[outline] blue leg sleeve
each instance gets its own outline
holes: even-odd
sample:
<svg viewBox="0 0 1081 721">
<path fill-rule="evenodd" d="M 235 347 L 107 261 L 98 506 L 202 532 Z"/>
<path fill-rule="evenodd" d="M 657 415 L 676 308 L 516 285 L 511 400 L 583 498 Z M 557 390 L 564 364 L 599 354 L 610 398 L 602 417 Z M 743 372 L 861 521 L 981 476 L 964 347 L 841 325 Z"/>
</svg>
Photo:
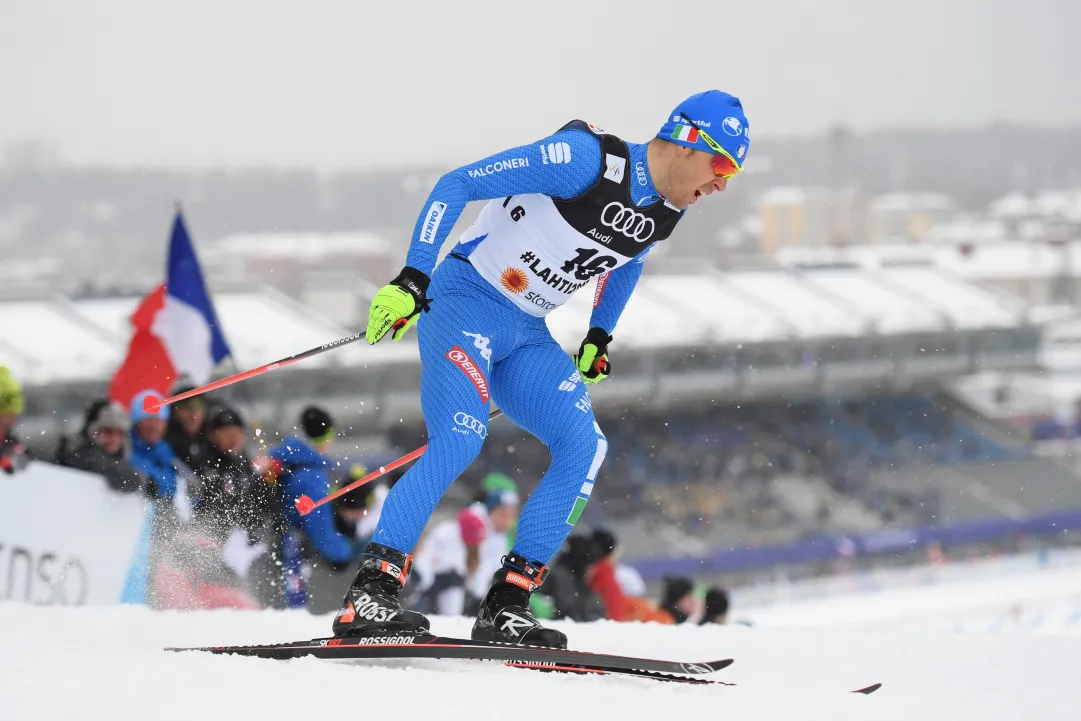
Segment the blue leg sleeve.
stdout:
<svg viewBox="0 0 1081 721">
<path fill-rule="evenodd" d="M 607 451 L 607 442 L 594 417 L 588 393 L 570 358 L 555 341 L 520 347 L 497 364 L 493 372 L 493 396 L 510 420 L 545 443 L 552 456 L 551 464 L 540 483 L 523 508 L 516 537 L 514 551 L 531 561 L 547 564 L 559 549 L 581 514 L 590 496 L 598 471 Z"/>
<path fill-rule="evenodd" d="M 417 328 L 422 365 L 421 396 L 428 437 L 427 450 L 394 486 L 387 498 L 372 541 L 405 553 L 411 553 L 437 504 L 447 488 L 477 458 L 486 437 L 491 390 L 488 381 L 497 350 L 508 345 L 509 333 L 499 331 L 508 320 L 508 310 L 517 312 L 509 303 L 500 304 L 486 297 L 466 297 L 443 294 L 433 301 L 430 312 L 423 313 Z"/>
</svg>

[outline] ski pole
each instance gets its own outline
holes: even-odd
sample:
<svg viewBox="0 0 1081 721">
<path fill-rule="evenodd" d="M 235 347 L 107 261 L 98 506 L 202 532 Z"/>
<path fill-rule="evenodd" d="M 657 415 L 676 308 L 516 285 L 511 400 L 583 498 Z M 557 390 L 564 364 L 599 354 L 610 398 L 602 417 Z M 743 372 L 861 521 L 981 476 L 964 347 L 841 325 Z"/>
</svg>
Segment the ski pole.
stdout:
<svg viewBox="0 0 1081 721">
<path fill-rule="evenodd" d="M 221 388 L 322 353 L 354 342 L 359 339 L 365 337 L 365 332 L 360 332 L 286 358 L 246 371 L 235 374 L 174 396 L 158 400 L 152 394 L 144 398 L 143 407 L 144 411 L 151 414 L 157 413 L 161 407 L 204 393 Z M 391 332 L 397 330 L 405 323 L 407 319 L 401 319 L 392 326 Z"/>
<path fill-rule="evenodd" d="M 364 337 L 365 333 L 361 332 L 323 345 L 286 358 L 235 374 L 179 394 L 162 399 L 157 399 L 152 394 L 144 398 L 143 406 L 144 411 L 151 414 L 157 413 L 161 407 L 251 378 L 273 370 L 348 344 Z"/>
<path fill-rule="evenodd" d="M 366 476 L 343 487 L 318 501 L 313 501 L 308 495 L 303 495 L 295 499 L 296 508 L 301 515 L 308 515 L 316 508 L 337 498 L 418 458 L 427 449 L 427 443 L 425 445 L 401 457 L 390 463 L 380 467 Z M 502 409 L 496 409 L 490 413 L 488 418 L 489 422 L 503 414 Z"/>
</svg>

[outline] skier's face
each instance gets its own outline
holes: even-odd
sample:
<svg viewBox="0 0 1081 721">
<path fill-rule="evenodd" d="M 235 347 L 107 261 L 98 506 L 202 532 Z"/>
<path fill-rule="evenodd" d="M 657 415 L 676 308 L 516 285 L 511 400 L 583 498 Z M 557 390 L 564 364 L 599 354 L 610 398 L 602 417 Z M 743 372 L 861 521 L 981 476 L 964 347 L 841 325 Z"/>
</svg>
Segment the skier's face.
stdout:
<svg viewBox="0 0 1081 721">
<path fill-rule="evenodd" d="M 667 198 L 670 204 L 681 210 L 685 209 L 701 198 L 717 192 L 724 192 L 727 186 L 728 179 L 716 175 L 712 153 L 687 148 L 679 151 L 673 159 L 670 176 L 670 190 Z"/>
</svg>

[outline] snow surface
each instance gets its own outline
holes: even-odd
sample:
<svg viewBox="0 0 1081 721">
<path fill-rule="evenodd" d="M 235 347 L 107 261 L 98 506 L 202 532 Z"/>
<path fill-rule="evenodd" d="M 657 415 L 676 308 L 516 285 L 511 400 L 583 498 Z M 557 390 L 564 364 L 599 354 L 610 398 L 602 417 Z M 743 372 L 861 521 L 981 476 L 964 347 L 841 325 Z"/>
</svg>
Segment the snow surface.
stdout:
<svg viewBox="0 0 1081 721">
<path fill-rule="evenodd" d="M 1066 624 L 1079 637 L 1055 634 L 1053 629 L 980 632 L 890 622 L 890 609 L 921 608 L 913 590 L 868 595 L 833 607 L 821 599 L 789 605 L 787 617 L 776 603 L 751 626 L 672 627 L 653 624 L 562 624 L 577 649 L 691 660 L 733 657 L 736 663 L 712 677 L 738 686 L 690 686 L 619 677 L 579 677 L 507 668 L 496 662 L 404 659 L 339 663 L 309 659 L 278 661 L 162 651 L 164 646 L 263 643 L 328 635 L 330 619 L 297 611 L 156 612 L 137 606 L 62 608 L 0 603 L 0 719 L 166 720 L 267 719 L 515 719 L 784 720 L 885 720 L 1075 718 L 1081 705 L 1081 629 Z M 1039 598 L 1081 606 L 1075 579 L 1048 580 Z M 450 635 L 468 634 L 467 618 L 434 618 L 434 631 Z M 872 696 L 850 694 L 850 690 L 881 680 L 885 686 Z M 972 586 L 969 591 L 1011 596 L 1009 587 Z M 1064 584 L 1057 594 L 1050 590 L 1058 580 Z"/>
</svg>

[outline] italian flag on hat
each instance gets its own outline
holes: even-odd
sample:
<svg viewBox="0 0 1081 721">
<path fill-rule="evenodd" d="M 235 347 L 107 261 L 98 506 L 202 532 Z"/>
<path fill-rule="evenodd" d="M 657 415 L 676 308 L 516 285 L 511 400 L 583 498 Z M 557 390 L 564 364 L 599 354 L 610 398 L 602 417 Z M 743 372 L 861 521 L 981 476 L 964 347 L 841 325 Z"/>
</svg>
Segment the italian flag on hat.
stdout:
<svg viewBox="0 0 1081 721">
<path fill-rule="evenodd" d="M 684 141 L 690 143 L 697 143 L 699 134 L 697 129 L 693 126 L 685 124 L 678 124 L 674 129 L 671 135 L 673 139 Z"/>
</svg>

